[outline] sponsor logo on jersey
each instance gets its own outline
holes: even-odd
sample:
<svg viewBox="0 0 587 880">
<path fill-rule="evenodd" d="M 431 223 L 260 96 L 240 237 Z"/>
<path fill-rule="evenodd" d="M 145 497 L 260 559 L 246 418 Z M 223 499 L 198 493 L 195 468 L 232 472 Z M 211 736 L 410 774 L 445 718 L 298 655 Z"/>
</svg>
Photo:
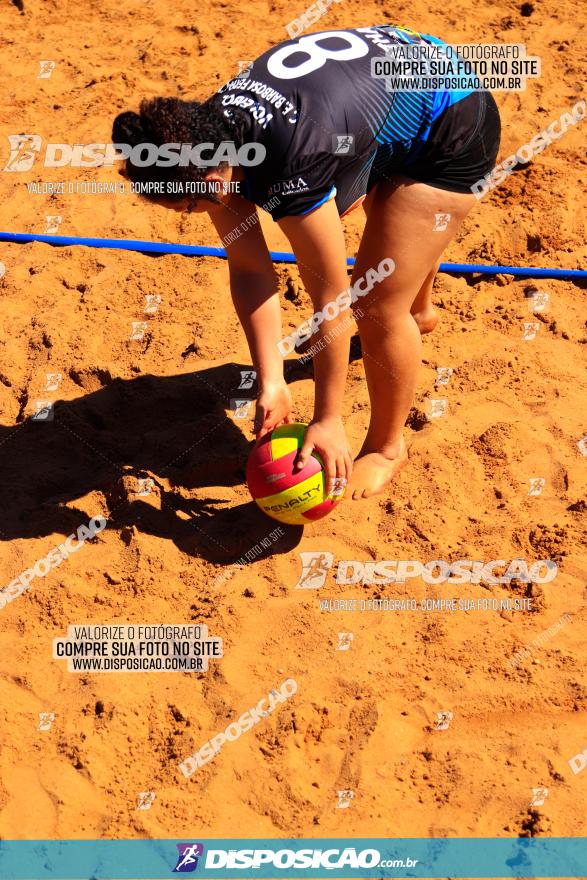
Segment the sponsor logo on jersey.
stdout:
<svg viewBox="0 0 587 880">
<path fill-rule="evenodd" d="M 269 195 L 271 195 L 279 193 L 284 196 L 301 193 L 310 189 L 307 183 L 301 176 L 296 178 L 292 178 L 288 180 L 275 182 L 269 189 Z"/>
</svg>

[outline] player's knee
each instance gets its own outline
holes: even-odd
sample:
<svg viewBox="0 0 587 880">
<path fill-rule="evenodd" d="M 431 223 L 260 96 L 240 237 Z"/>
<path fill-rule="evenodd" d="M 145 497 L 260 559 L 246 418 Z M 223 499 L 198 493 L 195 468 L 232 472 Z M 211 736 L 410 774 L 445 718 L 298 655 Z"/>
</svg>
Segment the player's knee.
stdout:
<svg viewBox="0 0 587 880">
<path fill-rule="evenodd" d="M 412 315 L 421 334 L 424 335 L 432 332 L 438 324 L 438 315 L 431 309 L 424 312 L 417 312 L 412 314 Z"/>
</svg>

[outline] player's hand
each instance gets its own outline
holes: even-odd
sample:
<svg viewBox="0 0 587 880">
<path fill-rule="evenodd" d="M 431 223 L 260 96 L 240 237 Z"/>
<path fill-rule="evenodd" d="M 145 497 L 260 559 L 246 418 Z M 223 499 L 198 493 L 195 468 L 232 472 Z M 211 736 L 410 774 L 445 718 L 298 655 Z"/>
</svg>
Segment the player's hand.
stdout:
<svg viewBox="0 0 587 880">
<path fill-rule="evenodd" d="M 280 425 L 286 423 L 292 423 L 291 415 L 292 401 L 288 386 L 284 381 L 273 383 L 268 383 L 263 385 L 257 400 L 254 427 L 257 441 Z"/>
<path fill-rule="evenodd" d="M 321 457 L 324 463 L 327 481 L 327 492 L 331 493 L 335 486 L 345 487 L 352 473 L 352 456 L 341 418 L 326 418 L 311 422 L 305 434 L 303 444 L 294 467 L 294 472 L 302 469 L 308 460 L 313 451 L 317 452 Z"/>
</svg>

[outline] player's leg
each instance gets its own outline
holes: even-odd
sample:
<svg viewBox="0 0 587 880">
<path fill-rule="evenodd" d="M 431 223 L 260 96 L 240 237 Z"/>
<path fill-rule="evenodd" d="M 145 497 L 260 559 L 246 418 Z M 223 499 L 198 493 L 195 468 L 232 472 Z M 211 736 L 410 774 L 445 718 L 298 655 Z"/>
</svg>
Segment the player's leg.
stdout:
<svg viewBox="0 0 587 880">
<path fill-rule="evenodd" d="M 433 285 L 440 263 L 439 259 L 433 268 L 429 273 L 423 283 L 411 307 L 411 312 L 422 335 L 433 331 L 438 323 L 438 316 L 433 307 L 432 300 L 432 295 Z M 362 206 L 367 218 L 375 193 L 374 188 L 366 197 L 363 201 Z"/>
<path fill-rule="evenodd" d="M 403 428 L 414 398 L 421 357 L 421 332 L 412 311 L 417 303 L 417 315 L 426 310 L 436 266 L 442 252 L 456 233 L 459 225 L 476 201 L 473 195 L 446 191 L 399 176 L 376 185 L 369 203 L 367 221 L 353 272 L 353 281 L 362 276 L 371 268 L 376 268 L 384 258 L 391 257 L 395 263 L 395 271 L 375 286 L 369 295 L 358 299 L 356 313 L 371 404 L 371 418 L 366 438 L 354 468 L 349 494 L 354 498 L 367 497 L 382 490 L 405 464 L 407 459 Z M 449 214 L 450 218 L 443 231 L 433 231 L 436 213 Z"/>
</svg>

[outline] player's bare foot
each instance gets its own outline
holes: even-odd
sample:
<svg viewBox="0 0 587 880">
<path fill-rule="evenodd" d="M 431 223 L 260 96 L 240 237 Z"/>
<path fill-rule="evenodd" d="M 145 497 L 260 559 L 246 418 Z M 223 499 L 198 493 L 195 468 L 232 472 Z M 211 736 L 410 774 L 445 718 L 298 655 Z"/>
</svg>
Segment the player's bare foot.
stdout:
<svg viewBox="0 0 587 880">
<path fill-rule="evenodd" d="M 394 478 L 406 465 L 408 461 L 408 454 L 405 442 L 402 437 L 399 453 L 394 456 L 389 456 L 380 452 L 362 452 L 354 462 L 352 476 L 346 494 L 354 500 L 365 499 L 384 491 Z"/>
<path fill-rule="evenodd" d="M 438 316 L 431 304 L 429 307 L 421 311 L 413 313 L 413 317 L 422 335 L 432 332 L 438 323 Z"/>
</svg>

